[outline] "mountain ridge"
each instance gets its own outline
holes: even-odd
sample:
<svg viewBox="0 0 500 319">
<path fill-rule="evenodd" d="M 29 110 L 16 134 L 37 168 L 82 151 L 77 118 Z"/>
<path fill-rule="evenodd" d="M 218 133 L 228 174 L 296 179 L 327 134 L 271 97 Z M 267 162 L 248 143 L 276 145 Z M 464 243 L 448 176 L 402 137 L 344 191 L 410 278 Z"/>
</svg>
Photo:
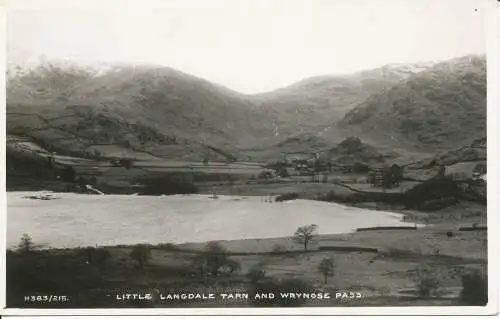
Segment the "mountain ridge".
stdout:
<svg viewBox="0 0 500 319">
<path fill-rule="evenodd" d="M 449 80 L 447 73 L 457 72 L 452 68 L 446 68 L 445 64 L 390 65 L 345 76 L 335 76 L 323 75 L 302 80 L 287 87 L 270 92 L 251 95 L 246 95 L 168 67 L 122 65 L 115 67 L 110 66 L 107 71 L 83 70 L 69 65 L 68 72 L 49 63 L 45 69 L 34 69 L 17 76 L 10 75 L 7 85 L 7 128 L 9 134 L 27 135 L 44 142 L 55 144 L 56 148 L 74 151 L 87 149 L 95 144 L 115 144 L 125 148 L 147 151 L 161 157 L 198 159 L 209 157 L 220 159 L 221 154 L 230 155 L 225 159 L 259 157 L 258 151 L 250 155 L 246 154 L 248 149 L 261 150 L 276 147 L 290 139 L 295 139 L 293 148 L 302 149 L 310 147 L 307 136 L 317 136 L 327 147 L 353 135 L 359 135 L 364 141 L 377 136 L 361 125 L 352 125 L 349 120 L 355 109 L 360 109 L 401 86 L 438 65 L 443 83 Z M 467 64 L 467 59 L 463 58 L 458 62 Z M 420 89 L 426 88 L 425 83 L 420 85 Z M 221 151 L 214 155 L 214 149 Z M 458 65 L 459 71 L 465 67 Z M 457 63 L 448 61 L 452 65 Z"/>
</svg>

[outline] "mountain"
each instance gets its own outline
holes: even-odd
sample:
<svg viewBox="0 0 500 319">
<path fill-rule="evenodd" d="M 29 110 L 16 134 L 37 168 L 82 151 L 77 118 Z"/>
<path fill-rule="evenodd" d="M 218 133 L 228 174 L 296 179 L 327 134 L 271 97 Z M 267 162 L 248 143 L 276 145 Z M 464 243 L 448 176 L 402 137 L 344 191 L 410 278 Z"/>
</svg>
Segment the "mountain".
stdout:
<svg viewBox="0 0 500 319">
<path fill-rule="evenodd" d="M 102 74 L 94 74 L 78 69 L 64 69 L 50 65 L 26 73 L 8 82 L 7 91 L 7 129 L 9 134 L 27 135 L 44 144 L 51 144 L 55 149 L 75 152 L 92 149 L 105 150 L 105 146 L 113 145 L 161 156 L 180 158 L 198 158 L 227 159 L 233 145 L 246 145 L 261 137 L 265 137 L 266 127 L 265 114 L 241 95 L 219 86 L 172 69 L 153 66 L 123 66 L 115 67 Z"/>
<path fill-rule="evenodd" d="M 82 157 L 111 156 L 143 158 L 158 158 L 201 161 L 205 158 L 213 161 L 254 160 L 273 160 L 288 153 L 331 150 L 335 145 L 352 136 L 357 136 L 381 154 L 389 154 L 395 147 L 398 154 L 402 150 L 411 150 L 419 154 L 433 152 L 437 149 L 451 149 L 460 141 L 485 135 L 485 60 L 477 57 L 466 57 L 437 64 L 390 65 L 349 75 L 337 76 L 326 75 L 305 79 L 290 86 L 270 92 L 253 95 L 240 94 L 224 87 L 170 68 L 152 65 L 108 65 L 104 68 L 83 68 L 78 66 L 47 63 L 28 70 L 16 70 L 8 75 L 7 90 L 7 134 L 27 138 L 49 151 Z"/>
<path fill-rule="evenodd" d="M 467 56 L 440 63 L 428 69 L 410 76 L 396 84 L 388 90 L 372 95 L 353 109 L 338 123 L 337 127 L 362 137 L 368 137 L 393 145 L 426 152 L 435 152 L 454 149 L 486 135 L 486 61 L 484 57 L 476 56 Z"/>
<path fill-rule="evenodd" d="M 399 81 L 428 68 L 433 64 L 420 63 L 420 64 L 403 65 L 393 64 L 370 70 L 340 76 L 326 75 L 308 78 L 281 89 L 252 96 L 252 100 L 263 107 L 274 119 L 275 135 L 284 137 L 284 141 L 290 136 L 296 137 L 302 134 L 318 135 L 317 128 L 323 128 L 342 119 L 344 115 L 371 95 L 390 88 Z"/>
<path fill-rule="evenodd" d="M 28 70 L 17 70 L 17 74 L 9 74 L 7 88 L 7 129 L 9 134 L 31 137 L 34 141 L 50 150 L 80 156 L 89 156 L 109 153 L 119 147 L 124 154 L 131 150 L 142 156 L 147 155 L 179 159 L 199 160 L 206 157 L 212 160 L 231 160 L 235 158 L 246 158 L 245 151 L 259 158 L 258 152 L 284 142 L 289 138 L 295 138 L 301 141 L 303 132 L 315 132 L 318 127 L 339 119 L 351 108 L 371 94 L 390 86 L 415 71 L 405 71 L 400 67 L 387 67 L 345 76 L 326 76 L 311 78 L 274 92 L 248 96 L 170 68 L 154 66 L 108 65 L 105 69 L 91 68 L 86 69 L 72 65 L 63 65 L 46 62 L 38 67 Z M 299 148 L 311 147 L 306 139 Z M 259 150 L 254 155 L 250 149 Z"/>
</svg>

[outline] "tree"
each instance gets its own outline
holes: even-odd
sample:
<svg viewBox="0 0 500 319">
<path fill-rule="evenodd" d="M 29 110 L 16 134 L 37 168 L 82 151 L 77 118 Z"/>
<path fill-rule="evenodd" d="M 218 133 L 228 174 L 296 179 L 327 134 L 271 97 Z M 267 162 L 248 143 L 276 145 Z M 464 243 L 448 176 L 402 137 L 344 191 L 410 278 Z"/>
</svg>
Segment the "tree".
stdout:
<svg viewBox="0 0 500 319">
<path fill-rule="evenodd" d="M 367 173 L 369 170 L 370 169 L 369 166 L 363 163 L 359 162 L 355 162 L 352 167 L 352 172 L 355 173 Z"/>
<path fill-rule="evenodd" d="M 275 173 L 276 171 L 276 175 L 280 177 L 285 178 L 290 176 L 286 168 L 287 167 L 281 166 L 277 168 L 276 167 Z"/>
<path fill-rule="evenodd" d="M 35 246 L 33 242 L 31 237 L 27 234 L 23 234 L 18 245 L 18 251 L 21 252 L 25 253 L 29 252 L 33 250 Z"/>
<path fill-rule="evenodd" d="M 227 258 L 226 254 L 226 250 L 216 242 L 209 242 L 205 247 L 203 252 L 199 254 L 194 257 L 191 263 L 191 267 L 195 268 L 195 272 L 201 275 L 210 274 L 216 276 L 220 273 L 224 273 L 228 274 L 232 273 L 241 269 L 240 263 L 234 260 Z"/>
<path fill-rule="evenodd" d="M 262 262 L 251 267 L 246 276 L 250 281 L 253 284 L 255 284 L 262 280 L 266 277 L 266 274 L 264 268 L 264 264 L 263 266 Z"/>
<path fill-rule="evenodd" d="M 142 269 L 143 268 L 145 263 L 150 259 L 151 259 L 151 251 L 149 245 L 139 244 L 135 246 L 134 247 L 130 255 L 132 259 L 138 263 L 140 269 Z"/>
<path fill-rule="evenodd" d="M 323 273 L 325 284 L 329 283 L 327 281 L 327 280 L 329 276 L 333 276 L 334 274 L 334 264 L 332 259 L 330 258 L 325 258 L 319 263 L 318 268 L 318 270 L 322 275 Z"/>
<path fill-rule="evenodd" d="M 368 185 L 369 183 L 371 187 L 376 187 L 377 185 L 377 173 L 373 171 L 372 171 L 368 173 L 368 177 L 367 179 Z"/>
<path fill-rule="evenodd" d="M 446 166 L 442 165 L 440 165 L 438 170 L 437 177 L 440 178 L 444 178 L 446 174 Z"/>
<path fill-rule="evenodd" d="M 231 174 L 228 174 L 227 177 L 228 182 L 231 187 L 232 185 L 233 187 L 234 183 L 235 180 Z"/>
<path fill-rule="evenodd" d="M 389 168 L 388 170 L 387 168 L 383 170 L 382 177 L 382 188 L 387 189 L 391 188 L 394 183 L 393 177 L 391 172 Z"/>
<path fill-rule="evenodd" d="M 390 173 L 392 178 L 392 183 L 398 186 L 403 179 L 404 175 L 403 176 L 404 171 L 404 168 L 396 164 L 393 164 L 390 169 Z"/>
<path fill-rule="evenodd" d="M 234 272 L 237 272 L 241 270 L 241 264 L 237 261 L 227 258 L 226 259 L 221 268 L 222 269 L 223 269 L 225 273 L 229 273 L 230 274 Z"/>
<path fill-rule="evenodd" d="M 317 224 L 309 224 L 311 225 L 306 225 L 299 227 L 296 231 L 293 236 L 293 240 L 296 242 L 304 245 L 304 251 L 307 251 L 307 247 L 311 240 L 316 236 L 315 232 L 317 228 Z"/>
<path fill-rule="evenodd" d="M 68 165 L 63 168 L 63 169 L 60 176 L 61 176 L 61 180 L 65 181 L 66 182 L 73 182 L 75 179 L 76 175 L 75 171 L 72 166 Z"/>
</svg>

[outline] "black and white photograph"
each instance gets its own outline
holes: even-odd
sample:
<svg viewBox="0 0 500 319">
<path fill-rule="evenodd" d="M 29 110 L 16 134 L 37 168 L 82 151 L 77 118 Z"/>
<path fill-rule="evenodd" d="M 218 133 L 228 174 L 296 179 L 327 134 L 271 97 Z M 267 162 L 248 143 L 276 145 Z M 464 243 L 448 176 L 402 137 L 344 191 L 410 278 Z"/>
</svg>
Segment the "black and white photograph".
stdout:
<svg viewBox="0 0 500 319">
<path fill-rule="evenodd" d="M 274 311 L 293 313 L 348 314 L 365 309 L 366 314 L 392 314 L 391 308 L 398 307 L 401 314 L 416 312 L 492 313 L 498 310 L 488 244 L 494 211 L 487 207 L 487 155 L 487 117 L 498 86 L 491 67 L 497 64 L 494 22 L 497 1 L 484 0 L 122 0 L 15 0 L 6 4 L 5 125 L 5 231 L 2 249 L 5 254 L 4 313 L 63 313 L 74 310 L 153 311 L 158 314 L 188 311 L 264 314 Z"/>
</svg>

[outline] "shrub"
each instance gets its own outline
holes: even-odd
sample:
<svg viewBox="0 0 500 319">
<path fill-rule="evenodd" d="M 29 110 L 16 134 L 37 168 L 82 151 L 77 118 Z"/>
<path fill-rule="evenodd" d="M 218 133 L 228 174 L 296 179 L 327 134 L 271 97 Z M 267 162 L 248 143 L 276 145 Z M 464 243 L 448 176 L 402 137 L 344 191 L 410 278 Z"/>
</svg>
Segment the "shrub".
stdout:
<svg viewBox="0 0 500 319">
<path fill-rule="evenodd" d="M 276 202 L 280 202 L 285 201 L 298 199 L 299 198 L 299 194 L 294 192 L 290 192 L 292 193 L 287 193 L 278 195 L 275 199 Z"/>
<path fill-rule="evenodd" d="M 151 259 L 151 250 L 149 245 L 140 244 L 135 246 L 134 247 L 130 255 L 132 259 L 138 263 L 139 268 L 143 268 L 146 262 L 150 259 Z"/>
<path fill-rule="evenodd" d="M 427 298 L 428 297 L 437 296 L 439 293 L 440 283 L 438 275 L 435 269 L 426 264 L 423 264 L 418 266 L 412 279 L 416 284 L 416 292 L 419 297 Z"/>
<path fill-rule="evenodd" d="M 411 253 L 410 251 L 402 250 L 394 248 L 389 248 L 389 249 L 386 254 L 387 257 L 394 258 L 404 258 L 408 257 Z"/>
<path fill-rule="evenodd" d="M 284 251 L 283 247 L 280 245 L 279 244 L 275 244 L 272 249 L 272 253 L 275 254 L 279 254 Z"/>
<path fill-rule="evenodd" d="M 462 305 L 479 306 L 485 306 L 488 300 L 487 277 L 483 278 L 478 272 L 472 272 L 474 273 L 463 275 L 462 278 L 462 288 L 459 299 Z"/>
<path fill-rule="evenodd" d="M 257 178 L 263 180 L 271 179 L 273 177 L 273 173 L 270 171 L 263 171 L 258 174 Z"/>
<path fill-rule="evenodd" d="M 226 258 L 220 269 L 222 269 L 220 271 L 227 274 L 231 274 L 235 272 L 237 272 L 241 270 L 241 263 L 237 261 L 227 258 Z"/>
<path fill-rule="evenodd" d="M 175 244 L 169 243 L 165 243 L 163 244 L 159 244 L 158 247 L 164 250 L 169 251 L 173 251 L 178 250 L 178 248 Z"/>
<path fill-rule="evenodd" d="M 418 296 L 423 297 L 428 297 L 436 295 L 436 293 L 439 288 L 439 281 L 434 277 L 429 277 L 425 278 L 422 278 L 420 282 L 418 283 L 417 288 L 417 292 Z"/>
<path fill-rule="evenodd" d="M 203 253 L 203 254 L 207 267 L 210 273 L 217 275 L 220 269 L 226 261 L 226 255 L 225 257 L 226 250 L 219 244 L 215 242 L 208 242 Z"/>
<path fill-rule="evenodd" d="M 23 234 L 18 245 L 18 247 L 17 251 L 24 253 L 31 252 L 34 248 L 35 246 L 33 242 L 31 237 L 27 234 Z"/>
<path fill-rule="evenodd" d="M 266 276 L 266 274 L 264 268 L 264 264 L 263 266 L 262 262 L 251 267 L 246 276 L 250 281 L 253 285 L 263 280 Z"/>
</svg>

